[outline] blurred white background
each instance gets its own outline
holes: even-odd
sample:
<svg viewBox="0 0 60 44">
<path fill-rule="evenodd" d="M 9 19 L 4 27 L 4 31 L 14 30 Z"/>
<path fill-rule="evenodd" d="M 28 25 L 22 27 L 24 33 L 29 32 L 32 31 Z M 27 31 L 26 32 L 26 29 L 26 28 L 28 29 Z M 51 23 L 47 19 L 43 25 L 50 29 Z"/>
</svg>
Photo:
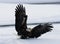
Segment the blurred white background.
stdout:
<svg viewBox="0 0 60 44">
<path fill-rule="evenodd" d="M 60 21 L 60 4 L 49 4 L 43 5 L 45 4 L 41 5 L 34 5 L 28 4 L 24 4 L 24 6 L 26 9 L 26 14 L 28 15 L 28 19 L 27 22 L 30 23 L 34 23 L 47 22 L 53 22 Z M 15 22 L 15 9 L 17 5 L 18 4 L 10 4 L 4 3 L 0 3 L 0 25 L 10 24 L 14 24 Z"/>
</svg>

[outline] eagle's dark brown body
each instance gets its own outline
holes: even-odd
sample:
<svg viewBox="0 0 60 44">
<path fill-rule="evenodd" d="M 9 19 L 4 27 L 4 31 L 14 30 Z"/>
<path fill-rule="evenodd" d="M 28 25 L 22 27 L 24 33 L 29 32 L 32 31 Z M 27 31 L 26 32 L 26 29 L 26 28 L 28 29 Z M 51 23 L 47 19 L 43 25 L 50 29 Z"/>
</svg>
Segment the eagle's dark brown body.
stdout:
<svg viewBox="0 0 60 44">
<path fill-rule="evenodd" d="M 27 16 L 25 11 L 25 7 L 22 6 L 24 5 L 19 5 L 21 4 L 17 5 L 16 9 L 14 10 L 16 10 L 15 13 L 15 28 L 17 32 L 18 35 L 21 35 L 21 39 L 33 38 L 37 38 L 43 34 L 52 30 L 51 28 L 52 28 L 51 24 L 47 23 L 43 24 L 40 24 L 33 28 L 32 29 L 31 31 L 27 31 L 26 28 L 27 30 Z"/>
</svg>

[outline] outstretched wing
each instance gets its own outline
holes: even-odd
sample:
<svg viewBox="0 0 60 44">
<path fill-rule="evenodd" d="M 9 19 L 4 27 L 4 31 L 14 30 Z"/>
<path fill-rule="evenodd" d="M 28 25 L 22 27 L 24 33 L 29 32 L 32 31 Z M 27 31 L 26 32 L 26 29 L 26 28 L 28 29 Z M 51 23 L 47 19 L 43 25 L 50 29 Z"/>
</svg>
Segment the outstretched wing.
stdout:
<svg viewBox="0 0 60 44">
<path fill-rule="evenodd" d="M 51 31 L 52 29 L 50 28 L 54 28 L 50 25 L 52 24 L 47 23 L 45 24 L 41 24 L 35 27 L 31 30 L 31 37 L 36 37 L 36 38 L 47 32 Z"/>
<path fill-rule="evenodd" d="M 26 20 L 27 22 L 27 16 L 25 11 L 25 7 L 22 7 L 24 6 L 20 4 L 16 6 L 15 13 L 15 25 L 16 31 L 20 33 L 21 32 L 24 30 L 22 29 L 26 30 L 27 29 L 27 25 Z"/>
<path fill-rule="evenodd" d="M 43 25 L 41 32 L 41 34 L 43 34 L 52 30 L 53 26 L 51 25 L 53 24 L 47 23 Z"/>
<path fill-rule="evenodd" d="M 24 5 L 19 5 L 21 4 L 17 5 L 15 11 L 16 9 L 15 13 L 16 21 L 17 23 L 18 21 L 20 26 L 21 25 L 24 23 L 25 19 L 27 19 L 27 16 L 25 11 L 25 7 L 22 6 Z M 20 21 L 21 22 L 19 22 L 19 21 Z"/>
</svg>

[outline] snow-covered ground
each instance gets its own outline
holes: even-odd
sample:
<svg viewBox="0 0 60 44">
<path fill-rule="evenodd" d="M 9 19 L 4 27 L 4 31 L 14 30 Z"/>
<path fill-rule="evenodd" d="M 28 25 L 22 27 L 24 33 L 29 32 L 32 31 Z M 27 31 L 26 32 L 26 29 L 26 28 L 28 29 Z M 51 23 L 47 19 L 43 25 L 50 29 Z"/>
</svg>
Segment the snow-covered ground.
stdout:
<svg viewBox="0 0 60 44">
<path fill-rule="evenodd" d="M 26 13 L 28 16 L 27 22 L 30 23 L 34 23 L 47 22 L 53 22 L 60 21 L 60 4 L 54 5 L 55 4 L 51 4 L 47 5 L 49 4 L 45 5 L 35 5 L 27 4 L 23 4 L 23 5 L 26 9 Z M 14 24 L 15 22 L 15 9 L 17 4 L 10 4 L 0 3 L 0 25 L 10 24 Z"/>
<path fill-rule="evenodd" d="M 14 25 L 13 27 L 0 27 L 0 44 L 60 44 L 60 24 L 53 24 L 53 28 L 54 27 L 52 31 L 53 32 L 49 32 L 36 39 L 24 39 L 26 40 L 22 39 L 19 39 L 19 38 L 16 33 Z M 48 22 L 52 21 L 50 22 L 60 21 L 60 4 L 58 5 L 54 5 L 50 4 L 52 5 L 24 5 L 26 9 L 26 14 L 28 15 L 28 19 L 27 22 L 29 23 L 33 23 L 36 22 L 34 23 L 40 22 L 38 23 L 43 22 Z M 10 24 L 14 24 L 15 22 L 15 10 L 16 4 L 0 4 L 0 25 Z M 31 27 L 31 28 L 35 26 L 29 26 L 27 27 Z"/>
<path fill-rule="evenodd" d="M 53 28 L 54 27 L 52 31 L 47 33 L 36 39 L 37 38 L 33 39 L 24 39 L 26 40 L 22 39 L 18 39 L 20 38 L 16 35 L 15 27 L 0 27 L 0 44 L 60 44 L 60 24 L 53 24 Z M 33 26 L 28 26 L 31 27 Z"/>
</svg>

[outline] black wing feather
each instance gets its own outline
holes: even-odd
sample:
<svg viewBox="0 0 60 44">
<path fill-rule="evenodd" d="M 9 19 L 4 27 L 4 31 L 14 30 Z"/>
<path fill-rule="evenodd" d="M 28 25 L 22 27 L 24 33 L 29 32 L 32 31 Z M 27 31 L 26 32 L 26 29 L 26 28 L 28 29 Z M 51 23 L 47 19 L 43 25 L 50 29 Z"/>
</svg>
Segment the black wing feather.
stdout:
<svg viewBox="0 0 60 44">
<path fill-rule="evenodd" d="M 18 35 L 22 35 L 26 30 L 27 29 L 27 25 L 26 20 L 27 22 L 27 16 L 25 11 L 25 7 L 22 7 L 24 6 L 20 4 L 16 6 L 15 13 L 15 26 L 16 30 L 18 33 Z"/>
<path fill-rule="evenodd" d="M 32 38 L 36 37 L 36 38 L 47 32 L 51 31 L 53 29 L 50 29 L 54 27 L 50 25 L 52 24 L 46 23 L 42 25 L 43 24 L 41 24 L 35 27 L 31 30 L 31 34 L 30 38 Z"/>
</svg>

